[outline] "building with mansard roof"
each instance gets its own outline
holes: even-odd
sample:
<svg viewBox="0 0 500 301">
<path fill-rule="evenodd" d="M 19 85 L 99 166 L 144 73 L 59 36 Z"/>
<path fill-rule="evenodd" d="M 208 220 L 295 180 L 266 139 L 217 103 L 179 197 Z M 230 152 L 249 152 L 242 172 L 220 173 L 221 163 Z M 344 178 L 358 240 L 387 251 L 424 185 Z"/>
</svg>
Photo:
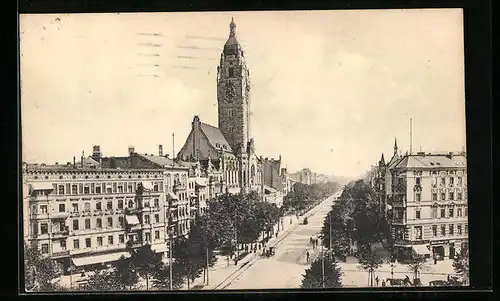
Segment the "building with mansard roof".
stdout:
<svg viewBox="0 0 500 301">
<path fill-rule="evenodd" d="M 390 225 L 394 243 L 395 256 L 402 259 L 417 255 L 429 256 L 437 259 L 452 258 L 458 253 L 468 240 L 468 222 L 467 171 L 466 153 L 454 153 L 440 154 L 419 152 L 415 154 L 405 154 L 391 164 L 387 169 L 391 180 L 386 186 L 391 186 L 391 194 L 387 196 L 387 202 L 390 206 Z"/>
</svg>

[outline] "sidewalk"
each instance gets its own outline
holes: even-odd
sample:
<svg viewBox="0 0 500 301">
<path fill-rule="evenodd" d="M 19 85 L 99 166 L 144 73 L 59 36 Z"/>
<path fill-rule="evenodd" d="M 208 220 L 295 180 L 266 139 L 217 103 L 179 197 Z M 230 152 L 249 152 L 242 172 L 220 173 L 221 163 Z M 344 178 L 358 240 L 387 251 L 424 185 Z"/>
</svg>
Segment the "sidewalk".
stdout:
<svg viewBox="0 0 500 301">
<path fill-rule="evenodd" d="M 262 253 L 262 249 L 254 253 L 250 253 L 238 262 L 237 266 L 234 265 L 234 261 L 230 259 L 230 265 L 227 267 L 227 258 L 224 256 L 218 256 L 218 260 L 215 266 L 209 270 L 209 285 L 206 285 L 202 276 L 189 285 L 191 290 L 195 287 L 204 290 L 211 290 L 216 289 L 218 285 L 224 282 L 240 269 L 247 265 L 251 261 L 260 257 Z M 277 237 L 273 235 L 266 244 L 266 247 L 273 247 L 280 242 L 281 239 L 300 225 L 304 218 L 310 216 L 318 206 L 316 206 L 298 218 L 294 215 L 288 215 L 283 217 L 283 223 L 279 225 L 280 230 Z M 278 229 L 278 224 L 273 226 L 273 234 L 275 234 Z M 180 290 L 187 290 L 187 282 L 182 289 Z M 303 257 L 305 263 L 305 251 Z M 311 256 L 314 253 L 310 252 Z M 292 222 L 290 225 L 290 218 Z"/>
</svg>

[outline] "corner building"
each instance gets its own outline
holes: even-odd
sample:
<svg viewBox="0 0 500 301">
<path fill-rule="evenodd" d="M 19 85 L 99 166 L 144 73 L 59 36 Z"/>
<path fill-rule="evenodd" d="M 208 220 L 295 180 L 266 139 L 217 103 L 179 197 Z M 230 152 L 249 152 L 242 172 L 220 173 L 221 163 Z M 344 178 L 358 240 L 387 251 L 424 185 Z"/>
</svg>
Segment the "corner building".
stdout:
<svg viewBox="0 0 500 301">
<path fill-rule="evenodd" d="M 23 171 L 23 204 L 26 212 L 24 218 L 25 242 L 37 241 L 42 252 L 58 262 L 62 273 L 68 273 L 71 268 L 90 270 L 95 265 L 101 265 L 118 260 L 122 256 L 129 257 L 131 249 L 147 244 L 156 252 L 164 254 L 167 250 L 166 245 L 168 221 L 165 216 L 169 209 L 168 204 L 165 200 L 165 187 L 163 170 L 111 169 L 99 169 L 77 168 L 69 163 L 65 166 L 24 166 Z"/>
<path fill-rule="evenodd" d="M 434 154 L 419 153 L 402 156 L 390 169 L 391 177 L 391 193 L 388 197 L 388 202 L 391 208 L 391 229 L 394 241 L 395 254 L 397 258 L 404 259 L 416 254 L 439 259 L 452 258 L 459 252 L 468 238 L 468 209 L 466 163 L 465 153 L 457 154 Z"/>
</svg>

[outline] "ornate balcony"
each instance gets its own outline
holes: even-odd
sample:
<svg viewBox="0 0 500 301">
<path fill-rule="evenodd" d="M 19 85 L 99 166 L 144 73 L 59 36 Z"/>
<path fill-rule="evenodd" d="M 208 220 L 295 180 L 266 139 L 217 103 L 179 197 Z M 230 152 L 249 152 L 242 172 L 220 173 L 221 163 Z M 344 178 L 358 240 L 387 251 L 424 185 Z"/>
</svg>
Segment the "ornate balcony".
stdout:
<svg viewBox="0 0 500 301">
<path fill-rule="evenodd" d="M 50 218 L 53 219 L 64 219 L 69 217 L 70 213 L 65 211 L 63 212 L 57 212 L 51 213 L 51 214 Z"/>
</svg>

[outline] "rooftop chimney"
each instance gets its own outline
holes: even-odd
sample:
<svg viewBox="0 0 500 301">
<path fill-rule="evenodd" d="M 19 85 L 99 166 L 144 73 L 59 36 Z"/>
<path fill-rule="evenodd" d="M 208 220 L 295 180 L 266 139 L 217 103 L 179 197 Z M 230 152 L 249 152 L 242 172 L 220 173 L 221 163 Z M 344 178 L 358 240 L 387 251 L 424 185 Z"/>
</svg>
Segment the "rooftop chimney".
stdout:
<svg viewBox="0 0 500 301">
<path fill-rule="evenodd" d="M 76 158 L 74 155 L 73 160 L 73 168 L 76 168 Z"/>
<path fill-rule="evenodd" d="M 161 145 L 159 145 L 159 149 L 158 150 L 159 156 L 163 156 L 163 146 Z"/>
<path fill-rule="evenodd" d="M 102 154 L 101 153 L 100 147 L 99 145 L 95 145 L 94 147 L 93 145 L 93 151 L 92 158 L 97 161 L 98 161 Z"/>
<path fill-rule="evenodd" d="M 130 146 L 129 145 L 128 150 L 129 155 L 133 155 L 131 154 L 135 152 L 135 150 L 134 146 Z"/>
</svg>

